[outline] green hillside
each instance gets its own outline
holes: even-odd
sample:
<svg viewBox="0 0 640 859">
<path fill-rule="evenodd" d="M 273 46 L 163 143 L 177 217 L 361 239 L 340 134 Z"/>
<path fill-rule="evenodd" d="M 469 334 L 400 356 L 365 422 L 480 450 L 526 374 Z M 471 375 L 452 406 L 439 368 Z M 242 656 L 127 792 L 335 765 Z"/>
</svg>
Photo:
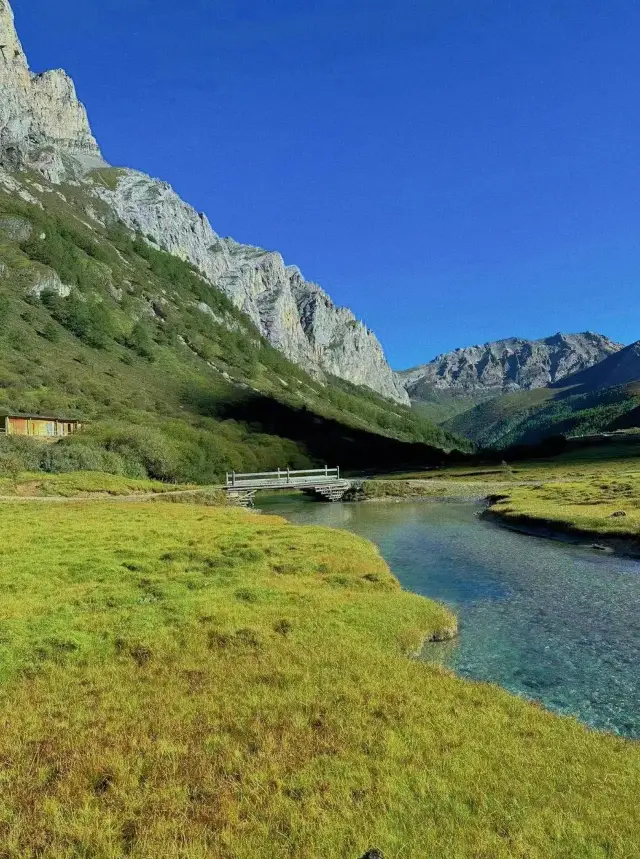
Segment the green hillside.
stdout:
<svg viewBox="0 0 640 859">
<path fill-rule="evenodd" d="M 487 399 L 487 395 L 463 395 L 456 392 L 431 388 L 424 386 L 416 397 L 411 393 L 413 410 L 422 417 L 437 424 L 441 425 L 463 413 L 468 412 L 477 405 Z"/>
<path fill-rule="evenodd" d="M 575 387 L 559 389 L 549 388 L 534 389 L 501 396 L 480 404 L 471 410 L 448 421 L 443 425 L 451 431 L 463 435 L 482 447 L 504 448 L 516 444 L 534 444 L 551 435 L 581 436 L 636 424 L 629 421 L 640 401 L 640 389 L 634 383 L 581 393 L 574 393 L 585 388 Z"/>
<path fill-rule="evenodd" d="M 148 240 L 125 229 L 105 204 L 86 196 L 82 185 L 50 186 L 40 177 L 19 179 L 42 206 L 0 192 L 0 412 L 53 414 L 90 420 L 89 429 L 74 438 L 44 447 L 10 439 L 3 440 L 2 457 L 19 458 L 21 467 L 54 470 L 94 469 L 166 480 L 211 482 L 228 470 L 260 470 L 288 464 L 300 467 L 326 460 L 359 467 L 381 458 L 391 461 L 425 461 L 447 449 L 463 443 L 406 408 L 334 377 L 322 383 L 291 363 L 264 340 L 247 317 L 187 263 L 154 247 Z M 100 181 L 110 182 L 112 171 L 100 171 Z"/>
</svg>

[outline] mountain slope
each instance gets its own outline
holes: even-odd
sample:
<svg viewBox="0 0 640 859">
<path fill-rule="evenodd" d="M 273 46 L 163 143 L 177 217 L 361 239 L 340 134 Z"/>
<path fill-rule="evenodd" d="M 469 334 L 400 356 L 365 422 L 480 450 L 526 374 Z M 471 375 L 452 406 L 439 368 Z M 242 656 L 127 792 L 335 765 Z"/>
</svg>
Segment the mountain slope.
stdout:
<svg viewBox="0 0 640 859">
<path fill-rule="evenodd" d="M 505 395 L 486 401 L 464 414 L 456 416 L 444 424 L 449 430 L 463 434 L 481 446 L 502 447 L 518 443 L 536 443 L 546 436 L 561 434 L 571 436 L 585 435 L 620 428 L 637 426 L 640 418 L 640 341 L 611 355 L 592 367 L 573 374 L 549 387 Z"/>
<path fill-rule="evenodd" d="M 206 219 L 178 197 L 169 186 L 135 171 L 110 168 L 104 161 L 71 81 L 63 72 L 31 74 L 16 33 L 9 3 L 0 0 L 0 357 L 0 411 L 66 414 L 90 420 L 89 430 L 45 449 L 18 439 L 2 439 L 0 468 L 92 469 L 199 482 L 216 480 L 227 470 L 261 470 L 287 464 L 302 466 L 325 461 L 355 468 L 436 462 L 459 441 L 410 411 L 406 392 L 398 386 L 376 338 L 346 309 L 336 308 L 327 295 L 274 253 L 219 237 Z"/>
<path fill-rule="evenodd" d="M 43 468 L 95 468 L 138 476 L 145 474 L 168 480 L 213 481 L 229 470 L 268 470 L 288 462 L 301 467 L 324 460 L 354 468 L 403 462 L 422 464 L 443 459 L 441 449 L 457 446 L 451 435 L 414 415 L 409 408 L 335 377 L 314 378 L 273 348 L 245 315 L 192 265 L 157 248 L 123 224 L 79 182 L 57 185 L 28 173 L 10 175 L 0 170 L 0 408 L 7 411 L 65 414 L 91 419 L 90 429 L 47 452 Z"/>
<path fill-rule="evenodd" d="M 304 280 L 298 268 L 285 265 L 281 255 L 219 237 L 212 229 L 207 218 L 180 199 L 167 184 L 131 170 L 100 170 L 87 178 L 88 170 L 106 166 L 90 129 L 85 110 L 77 98 L 73 84 L 63 71 L 31 74 L 15 28 L 11 8 L 6 0 L 0 0 L 0 43 L 4 57 L 0 57 L 0 164 L 12 170 L 31 168 L 53 183 L 78 182 L 86 185 L 88 196 L 96 197 L 96 202 L 87 202 L 88 214 L 94 215 L 103 201 L 129 228 L 196 266 L 212 285 L 222 288 L 238 308 L 244 311 L 270 343 L 319 379 L 326 373 L 336 375 L 358 385 L 364 385 L 393 400 L 408 404 L 408 396 L 389 368 L 379 341 L 347 308 L 338 308 L 319 287 Z"/>
<path fill-rule="evenodd" d="M 413 401 L 428 402 L 435 392 L 445 392 L 453 397 L 488 398 L 501 393 L 542 388 L 560 381 L 571 374 L 592 366 L 623 348 L 604 336 L 590 332 L 579 334 L 559 334 L 537 341 L 512 338 L 456 350 L 439 356 L 430 363 L 396 374 Z"/>
<path fill-rule="evenodd" d="M 598 391 L 612 387 L 624 385 L 640 380 L 640 340 L 614 353 L 594 366 L 568 376 L 561 383 L 557 383 L 552 387 L 565 389 L 570 388 L 573 393 L 586 393 Z"/>
</svg>

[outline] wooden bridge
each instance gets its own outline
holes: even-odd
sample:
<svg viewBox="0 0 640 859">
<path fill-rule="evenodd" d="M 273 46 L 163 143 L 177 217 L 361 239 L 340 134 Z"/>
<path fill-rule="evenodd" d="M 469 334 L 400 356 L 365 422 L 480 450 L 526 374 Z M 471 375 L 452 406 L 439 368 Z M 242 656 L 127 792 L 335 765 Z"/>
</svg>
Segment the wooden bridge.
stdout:
<svg viewBox="0 0 640 859">
<path fill-rule="evenodd" d="M 325 501 L 340 501 L 351 486 L 351 481 L 341 478 L 339 468 L 330 469 L 327 465 L 321 469 L 301 470 L 279 469 L 273 472 L 239 474 L 234 472 L 226 474 L 226 492 L 230 498 L 245 506 L 251 506 L 256 492 L 260 491 L 299 490 Z"/>
</svg>

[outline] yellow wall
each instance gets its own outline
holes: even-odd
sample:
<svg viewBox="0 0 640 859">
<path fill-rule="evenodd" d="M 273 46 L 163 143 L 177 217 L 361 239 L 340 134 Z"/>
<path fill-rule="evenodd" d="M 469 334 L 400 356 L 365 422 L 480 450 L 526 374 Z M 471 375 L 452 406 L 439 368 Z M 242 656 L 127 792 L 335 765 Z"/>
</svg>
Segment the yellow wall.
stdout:
<svg viewBox="0 0 640 859">
<path fill-rule="evenodd" d="M 34 436 L 42 438 L 52 438 L 66 436 L 76 431 L 80 425 L 75 422 L 21 418 L 13 417 L 6 418 L 6 433 L 14 435 L 25 435 Z"/>
</svg>

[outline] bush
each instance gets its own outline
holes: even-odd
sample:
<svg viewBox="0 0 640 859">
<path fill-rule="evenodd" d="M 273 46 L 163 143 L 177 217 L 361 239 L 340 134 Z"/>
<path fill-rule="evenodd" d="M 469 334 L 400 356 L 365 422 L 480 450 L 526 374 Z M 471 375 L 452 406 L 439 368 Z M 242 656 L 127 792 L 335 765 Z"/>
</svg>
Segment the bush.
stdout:
<svg viewBox="0 0 640 859">
<path fill-rule="evenodd" d="M 108 340 L 114 337 L 115 333 L 111 316 L 102 302 L 94 300 L 83 300 L 79 295 L 73 294 L 67 298 L 62 298 L 56 292 L 46 291 L 42 293 L 42 301 L 54 318 L 69 331 L 92 348 L 104 348 L 107 344 Z"/>
<path fill-rule="evenodd" d="M 49 473 L 69 473 L 79 471 L 93 471 L 125 476 L 146 476 L 140 473 L 134 475 L 130 474 L 124 459 L 116 453 L 104 449 L 96 445 L 84 444 L 71 444 L 63 442 L 47 445 L 43 453 L 40 464 L 42 470 Z M 139 473 L 143 469 L 138 469 Z"/>
<path fill-rule="evenodd" d="M 42 452 L 45 446 L 43 443 L 31 438 L 18 436 L 4 436 L 0 438 L 0 457 L 2 457 L 7 461 L 12 460 L 19 463 L 19 471 L 39 471 Z"/>
<path fill-rule="evenodd" d="M 0 476 L 10 478 L 15 482 L 23 469 L 20 458 L 14 455 L 4 453 L 0 453 Z"/>
<path fill-rule="evenodd" d="M 154 361 L 153 340 L 148 330 L 141 322 L 137 322 L 134 326 L 130 334 L 126 335 L 123 341 L 123 345 L 140 356 L 150 361 Z"/>
</svg>

